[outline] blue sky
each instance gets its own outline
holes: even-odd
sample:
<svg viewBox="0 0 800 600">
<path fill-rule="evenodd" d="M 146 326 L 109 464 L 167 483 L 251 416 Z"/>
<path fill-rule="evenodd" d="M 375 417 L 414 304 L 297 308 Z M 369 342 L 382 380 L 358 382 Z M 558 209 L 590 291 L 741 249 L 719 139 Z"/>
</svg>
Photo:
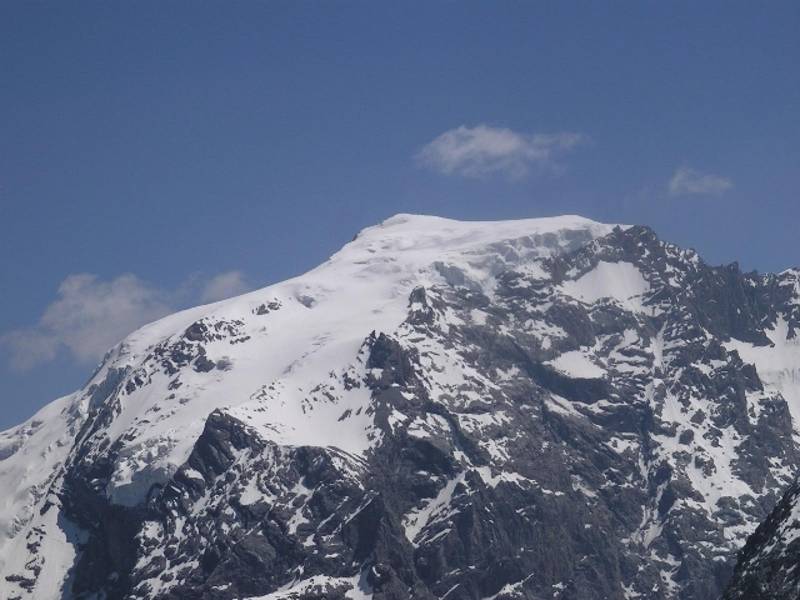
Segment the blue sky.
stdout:
<svg viewBox="0 0 800 600">
<path fill-rule="evenodd" d="M 0 4 L 0 397 L 0 427 L 11 426 L 48 401 L 81 385 L 111 338 L 165 312 L 286 278 L 320 263 L 360 229 L 398 212 L 421 212 L 466 219 L 496 219 L 576 213 L 603 221 L 650 224 L 666 239 L 698 249 L 711 263 L 738 261 L 747 269 L 778 270 L 800 263 L 797 236 L 800 172 L 800 5 L 796 2 L 419 2 L 127 2 L 38 3 L 10 1 Z"/>
</svg>

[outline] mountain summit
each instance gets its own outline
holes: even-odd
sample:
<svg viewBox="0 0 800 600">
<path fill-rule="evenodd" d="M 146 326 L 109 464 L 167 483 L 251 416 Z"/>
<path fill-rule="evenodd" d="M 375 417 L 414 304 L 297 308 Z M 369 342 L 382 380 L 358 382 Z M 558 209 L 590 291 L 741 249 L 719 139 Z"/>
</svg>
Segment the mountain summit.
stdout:
<svg viewBox="0 0 800 600">
<path fill-rule="evenodd" d="M 180 312 L 140 329 L 111 349 L 84 389 L 51 403 L 29 421 L 0 435 L 0 592 L 4 598 L 350 600 L 674 599 L 717 600 L 732 577 L 736 553 L 777 502 L 800 464 L 796 440 L 800 426 L 800 286 L 795 269 L 771 276 L 740 272 L 737 266 L 710 267 L 694 252 L 663 242 L 647 227 L 608 225 L 575 216 L 498 222 L 462 222 L 434 217 L 398 215 L 364 231 L 321 266 L 301 276 L 233 299 Z"/>
</svg>

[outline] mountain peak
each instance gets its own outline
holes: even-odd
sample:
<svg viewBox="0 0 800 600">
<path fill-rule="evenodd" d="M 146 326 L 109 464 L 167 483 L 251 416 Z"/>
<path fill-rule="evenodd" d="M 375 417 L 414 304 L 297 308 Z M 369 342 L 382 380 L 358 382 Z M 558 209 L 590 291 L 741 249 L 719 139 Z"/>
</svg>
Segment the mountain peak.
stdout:
<svg viewBox="0 0 800 600">
<path fill-rule="evenodd" d="M 792 437 L 792 411 L 799 405 L 793 332 L 800 325 L 796 286 L 706 266 L 694 253 L 660 242 L 650 230 L 603 224 L 575 216 L 482 223 L 402 213 L 364 230 L 325 263 L 302 275 L 241 296 L 171 315 L 134 332 L 111 353 L 85 388 L 48 406 L 29 421 L 0 435 L 0 489 L 17 489 L 0 507 L 0 595 L 7 597 L 188 597 L 277 599 L 320 597 L 413 600 L 551 597 L 554 589 L 588 600 L 631 597 L 706 600 L 718 596 L 736 550 L 769 508 L 800 462 Z"/>
<path fill-rule="evenodd" d="M 541 234 L 572 230 L 587 230 L 597 232 L 609 232 L 614 226 L 601 223 L 576 215 L 567 215 L 551 217 L 528 218 L 509 220 L 484 221 L 459 220 L 430 215 L 399 213 L 383 221 L 377 225 L 365 228 L 357 237 L 368 236 L 407 236 L 412 239 L 427 240 L 436 240 L 445 243 L 449 240 L 457 240 L 464 242 L 466 238 L 473 237 L 476 243 L 509 239 Z"/>
<path fill-rule="evenodd" d="M 530 260 L 573 250 L 593 239 L 607 235 L 616 226 L 596 222 L 579 216 L 567 216 L 497 221 L 464 221 L 424 215 L 398 214 L 377 225 L 366 228 L 359 233 L 354 240 L 333 256 L 330 262 L 339 265 L 346 263 L 372 266 L 369 270 L 391 263 L 393 269 L 416 271 L 447 260 L 476 265 L 482 256 L 489 261 Z"/>
</svg>

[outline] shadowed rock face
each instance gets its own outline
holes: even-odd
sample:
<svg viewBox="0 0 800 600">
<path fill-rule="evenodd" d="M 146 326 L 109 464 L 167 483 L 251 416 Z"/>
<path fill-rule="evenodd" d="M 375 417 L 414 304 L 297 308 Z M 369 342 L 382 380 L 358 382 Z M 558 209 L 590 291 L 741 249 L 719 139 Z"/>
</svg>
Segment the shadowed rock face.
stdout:
<svg viewBox="0 0 800 600">
<path fill-rule="evenodd" d="M 112 441 L 106 433 L 134 396 L 165 372 L 175 401 L 194 382 L 236 375 L 237 358 L 223 371 L 214 343 L 246 348 L 259 335 L 247 319 L 270 319 L 290 302 L 261 297 L 244 316 L 194 322 L 179 336 L 154 345 L 144 366 L 114 372 L 92 397 L 92 405 L 51 488 L 51 502 L 41 508 L 76 529 L 76 554 L 62 598 L 232 599 L 236 598 L 420 600 L 658 599 L 717 600 L 730 581 L 737 550 L 773 508 L 799 465 L 787 400 L 732 348 L 730 340 L 765 348 L 779 319 L 792 333 L 799 323 L 793 271 L 775 277 L 741 273 L 737 267 L 709 268 L 694 253 L 663 243 L 647 228 L 635 227 L 584 240 L 562 254 L 520 259 L 526 244 L 505 243 L 489 254 L 490 284 L 474 277 L 481 264 L 444 259 L 434 267 L 441 275 L 409 292 L 402 322 L 367 335 L 343 368 L 333 365 L 305 388 L 303 414 L 341 406 L 325 427 L 347 428 L 356 418 L 368 423 L 369 448 L 359 454 L 330 445 L 286 444 L 262 415 L 287 409 L 279 384 L 266 384 L 255 393 L 251 412 L 229 410 L 222 396 L 179 466 L 163 475 L 141 469 L 148 492 L 136 501 L 121 502 L 108 492 L 130 452 L 124 436 Z M 796 495 L 789 492 L 741 555 L 749 565 Z M 34 562 L 7 581 L 21 598 L 33 597 L 46 564 Z M 748 569 L 740 565 L 729 598 L 756 598 Z M 35 534 L 29 534 L 32 557 L 37 551 Z"/>
<path fill-rule="evenodd" d="M 724 596 L 724 600 L 796 600 L 800 595 L 800 513 L 800 483 L 795 482 L 787 491 L 779 503 L 748 540 L 745 546 L 739 554 L 733 578 Z"/>
</svg>

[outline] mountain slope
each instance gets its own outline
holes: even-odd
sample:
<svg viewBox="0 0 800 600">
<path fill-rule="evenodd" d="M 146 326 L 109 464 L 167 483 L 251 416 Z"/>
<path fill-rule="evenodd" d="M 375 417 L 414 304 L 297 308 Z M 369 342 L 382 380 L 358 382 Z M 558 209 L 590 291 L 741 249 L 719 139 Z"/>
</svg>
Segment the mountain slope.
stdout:
<svg viewBox="0 0 800 600">
<path fill-rule="evenodd" d="M 796 271 L 765 277 L 705 265 L 695 253 L 662 242 L 646 227 L 611 227 L 574 216 L 482 224 L 400 214 L 365 231 L 322 266 L 300 277 L 227 301 L 178 313 L 139 330 L 110 351 L 85 388 L 52 404 L 26 423 L 0 436 L 0 481 L 9 493 L 0 507 L 2 592 L 8 598 L 417 598 L 480 599 L 539 598 L 717 598 L 730 577 L 734 554 L 773 506 L 799 464 L 791 416 L 800 417 L 791 352 L 799 314 Z"/>
</svg>

